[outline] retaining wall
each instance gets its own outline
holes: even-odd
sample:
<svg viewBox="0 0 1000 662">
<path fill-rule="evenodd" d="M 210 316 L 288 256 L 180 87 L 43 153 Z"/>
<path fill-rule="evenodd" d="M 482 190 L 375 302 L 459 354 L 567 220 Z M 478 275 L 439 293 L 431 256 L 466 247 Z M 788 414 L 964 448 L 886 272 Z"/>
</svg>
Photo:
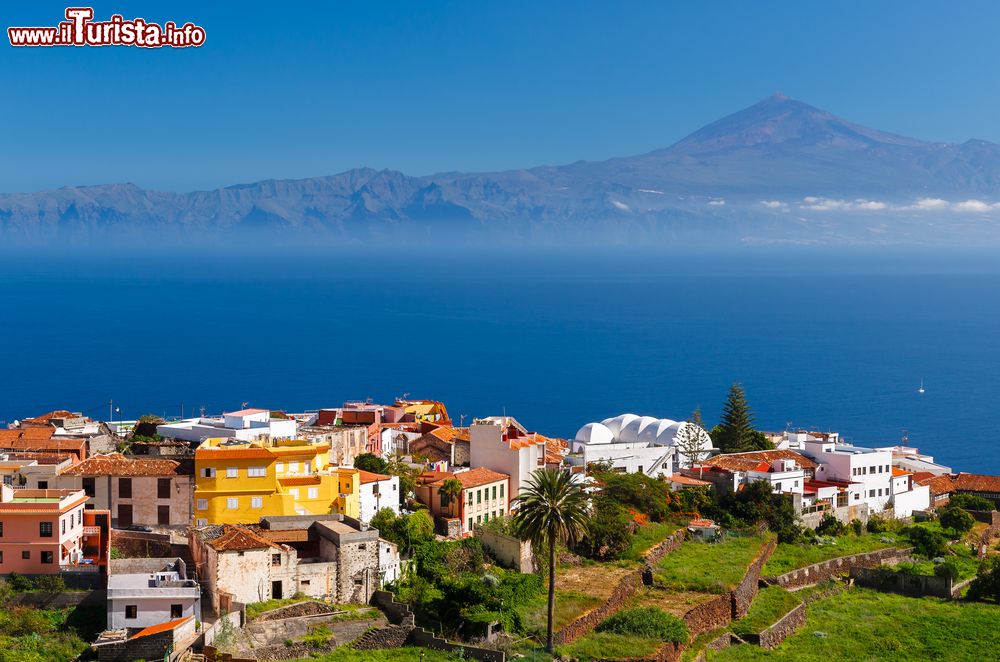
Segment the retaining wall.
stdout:
<svg viewBox="0 0 1000 662">
<path fill-rule="evenodd" d="M 835 558 L 788 572 L 775 577 L 767 577 L 763 580 L 769 584 L 777 584 L 787 589 L 792 590 L 812 585 L 839 575 L 849 574 L 852 569 L 863 568 L 872 568 L 888 563 L 899 562 L 909 557 L 912 548 L 888 548 L 871 552 Z"/>
</svg>

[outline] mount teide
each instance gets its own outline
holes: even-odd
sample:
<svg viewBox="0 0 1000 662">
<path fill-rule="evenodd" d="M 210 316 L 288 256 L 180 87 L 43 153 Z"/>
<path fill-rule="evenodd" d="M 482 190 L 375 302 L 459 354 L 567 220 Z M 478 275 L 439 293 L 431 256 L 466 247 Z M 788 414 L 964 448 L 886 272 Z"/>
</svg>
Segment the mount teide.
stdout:
<svg viewBox="0 0 1000 662">
<path fill-rule="evenodd" d="M 54 235 L 133 236 L 151 232 L 184 238 L 254 231 L 361 241 L 386 238 L 478 240 L 482 237 L 549 240 L 574 243 L 663 241 L 838 243 L 977 243 L 1000 240 L 993 201 L 1000 197 L 1000 145 L 974 139 L 961 144 L 932 143 L 861 127 L 801 102 L 776 95 L 708 125 L 667 148 L 636 156 L 493 173 L 446 173 L 416 178 L 396 171 L 359 168 L 335 175 L 298 180 L 273 180 L 182 194 L 146 190 L 131 184 L 72 187 L 34 193 L 0 195 L 0 231 L 7 237 L 49 238 Z M 953 204 L 973 199 L 975 215 L 955 212 Z M 932 206 L 915 204 L 920 198 L 937 200 Z"/>
</svg>

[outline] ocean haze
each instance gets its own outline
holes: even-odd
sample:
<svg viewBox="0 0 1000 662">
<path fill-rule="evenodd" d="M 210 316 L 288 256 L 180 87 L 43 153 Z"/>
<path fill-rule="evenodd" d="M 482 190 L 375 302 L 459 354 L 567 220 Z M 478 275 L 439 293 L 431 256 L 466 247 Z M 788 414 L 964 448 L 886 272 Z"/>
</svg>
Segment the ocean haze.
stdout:
<svg viewBox="0 0 1000 662">
<path fill-rule="evenodd" d="M 470 244 L 481 242 L 594 245 L 684 242 L 700 246 L 760 244 L 891 245 L 995 245 L 1000 237 L 1000 146 L 980 139 L 957 144 L 924 141 L 864 127 L 799 101 L 776 95 L 710 124 L 669 147 L 634 156 L 488 173 L 443 173 L 417 178 L 398 171 L 358 168 L 334 175 L 297 180 L 270 180 L 184 194 L 149 190 L 125 183 L 0 195 L 0 231 L 7 240 L 45 242 L 55 238 L 131 241 L 151 237 L 182 242 L 299 236 L 303 242 Z"/>
<path fill-rule="evenodd" d="M 709 424 L 717 421 L 729 384 L 743 382 L 761 428 L 781 430 L 788 425 L 839 431 L 856 444 L 891 444 L 908 431 L 910 442 L 959 470 L 1000 473 L 1000 453 L 992 444 L 1000 355 L 1000 270 L 991 252 L 774 250 L 697 253 L 625 249 L 549 253 L 530 249 L 420 254 L 339 251 L 284 254 L 262 250 L 241 254 L 5 254 L 0 263 L 0 295 L 7 322 L 0 327 L 0 365 L 7 378 L 0 389 L 0 419 L 12 420 L 63 407 L 105 417 L 112 397 L 128 418 L 150 412 L 175 416 L 205 406 L 209 412 L 237 409 L 242 402 L 290 410 L 334 406 L 351 399 L 389 400 L 404 393 L 445 400 L 456 419 L 507 412 L 546 435 L 570 436 L 584 423 L 627 411 L 681 419 L 700 405 Z M 921 378 L 928 392 L 916 394 Z"/>
</svg>

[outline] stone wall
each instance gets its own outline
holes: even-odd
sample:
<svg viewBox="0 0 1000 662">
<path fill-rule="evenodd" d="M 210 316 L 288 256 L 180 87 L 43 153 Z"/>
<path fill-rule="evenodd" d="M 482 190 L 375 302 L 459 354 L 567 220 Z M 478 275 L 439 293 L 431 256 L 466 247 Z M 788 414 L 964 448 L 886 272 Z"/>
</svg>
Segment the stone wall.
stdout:
<svg viewBox="0 0 1000 662">
<path fill-rule="evenodd" d="M 756 636 L 757 643 L 764 649 L 772 649 L 776 647 L 781 643 L 796 630 L 804 625 L 806 621 L 807 613 L 805 604 L 801 604 L 789 612 L 770 627 Z"/>
<path fill-rule="evenodd" d="M 478 525 L 475 530 L 476 537 L 481 541 L 483 545 L 500 563 L 506 567 L 515 569 L 523 573 L 530 573 L 534 571 L 534 558 L 530 541 L 522 541 L 514 537 L 498 533 Z"/>
<path fill-rule="evenodd" d="M 850 575 L 857 585 L 864 586 L 885 592 L 889 592 L 918 597 L 929 595 L 944 598 L 952 598 L 954 583 L 950 577 L 942 577 L 930 575 L 916 575 L 890 571 L 886 569 L 878 569 L 857 568 L 851 570 Z"/>
<path fill-rule="evenodd" d="M 885 563 L 896 562 L 908 558 L 913 548 L 887 548 L 881 550 L 848 556 L 840 557 L 808 566 L 774 577 L 767 577 L 763 580 L 769 584 L 777 584 L 787 589 L 792 590 L 812 585 L 839 575 L 849 574 L 852 569 L 877 567 Z"/>
</svg>

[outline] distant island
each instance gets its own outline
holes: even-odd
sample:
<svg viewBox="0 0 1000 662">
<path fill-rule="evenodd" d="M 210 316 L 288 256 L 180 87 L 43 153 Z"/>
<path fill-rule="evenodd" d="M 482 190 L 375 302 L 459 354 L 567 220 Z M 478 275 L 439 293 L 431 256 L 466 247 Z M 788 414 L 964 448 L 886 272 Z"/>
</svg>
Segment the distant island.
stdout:
<svg viewBox="0 0 1000 662">
<path fill-rule="evenodd" d="M 634 156 L 490 173 L 443 173 L 416 178 L 394 170 L 354 169 L 335 175 L 296 180 L 270 180 L 190 193 L 161 192 L 127 184 L 68 187 L 33 193 L 0 194 L 0 237 L 44 240 L 56 236 L 118 237 L 149 233 L 176 237 L 239 236 L 259 232 L 311 238 L 319 236 L 361 241 L 387 239 L 474 241 L 483 237 L 585 244 L 694 241 L 706 244 L 978 244 L 1000 240 L 1000 145 L 978 139 L 956 144 L 923 141 L 863 127 L 796 100 L 776 95 L 710 124 L 669 147 Z"/>
</svg>

